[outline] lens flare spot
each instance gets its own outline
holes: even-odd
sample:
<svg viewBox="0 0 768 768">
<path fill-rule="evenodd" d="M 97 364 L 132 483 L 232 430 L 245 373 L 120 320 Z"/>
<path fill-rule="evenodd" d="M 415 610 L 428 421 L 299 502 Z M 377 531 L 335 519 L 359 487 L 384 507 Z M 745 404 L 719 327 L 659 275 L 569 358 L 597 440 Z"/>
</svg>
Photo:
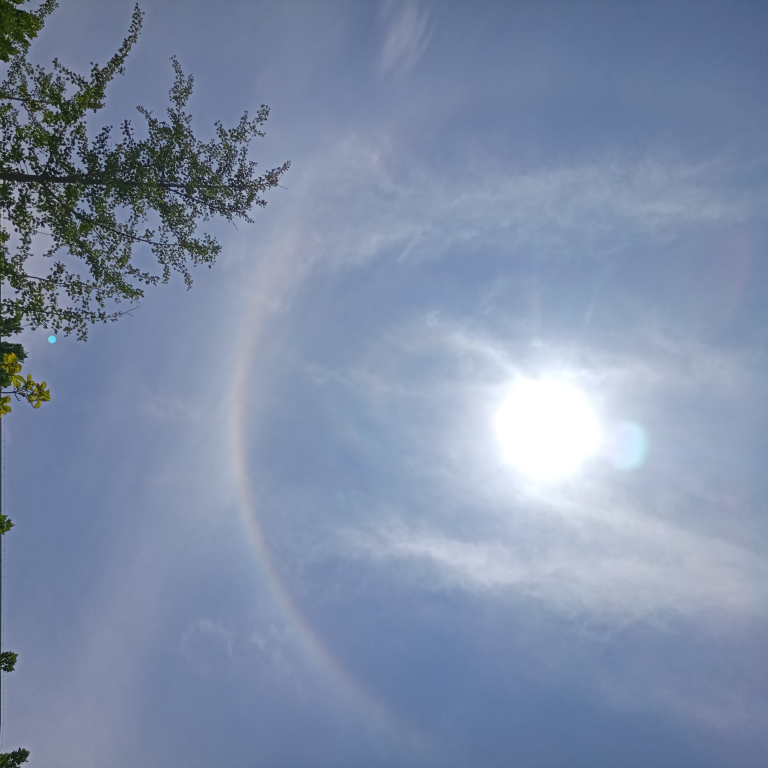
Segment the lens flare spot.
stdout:
<svg viewBox="0 0 768 768">
<path fill-rule="evenodd" d="M 618 425 L 613 432 L 610 439 L 607 452 L 614 465 L 619 469 L 629 471 L 636 469 L 644 463 L 648 452 L 648 438 L 645 429 L 639 424 L 632 422 L 625 422 Z"/>
<path fill-rule="evenodd" d="M 570 475 L 599 450 L 603 439 L 602 429 L 587 396 L 579 389 L 567 382 L 548 379 L 533 380 L 521 379 L 512 388 L 495 417 L 496 432 L 505 457 L 514 468 L 534 480 L 545 481 L 557 480 Z"/>
<path fill-rule="evenodd" d="M 48 342 L 52 344 L 54 344 L 56 341 L 56 336 L 54 335 L 50 335 L 48 338 Z"/>
</svg>

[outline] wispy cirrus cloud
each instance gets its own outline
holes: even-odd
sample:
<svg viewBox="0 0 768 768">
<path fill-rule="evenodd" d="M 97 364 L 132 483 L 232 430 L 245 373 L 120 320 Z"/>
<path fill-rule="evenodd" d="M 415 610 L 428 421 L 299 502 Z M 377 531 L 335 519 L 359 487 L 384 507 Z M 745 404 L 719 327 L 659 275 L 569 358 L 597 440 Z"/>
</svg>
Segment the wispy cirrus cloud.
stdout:
<svg viewBox="0 0 768 768">
<path fill-rule="evenodd" d="M 738 183 L 741 169 L 721 159 L 697 164 L 664 161 L 650 156 L 638 162 L 610 156 L 587 163 L 546 167 L 519 172 L 501 170 L 452 178 L 436 174 L 413 158 L 400 156 L 390 139 L 366 140 L 349 135 L 318 155 L 293 182 L 294 194 L 303 197 L 303 227 L 299 238 L 304 259 L 336 265 L 362 263 L 384 254 L 412 261 L 437 259 L 450 249 L 470 246 L 474 252 L 487 252 L 504 256 L 532 250 L 543 257 L 609 255 L 643 239 L 664 242 L 695 226 L 723 226 L 743 222 L 763 211 L 768 203 L 768 192 Z"/>
<path fill-rule="evenodd" d="M 556 530 L 551 521 L 542 520 L 526 541 L 504 540 L 469 541 L 434 531 L 420 531 L 398 525 L 380 530 L 377 537 L 359 541 L 366 554 L 376 560 L 387 560 L 398 568 L 409 568 L 421 584 L 431 584 L 433 589 L 462 589 L 468 592 L 515 596 L 533 600 L 570 618 L 615 621 L 662 621 L 680 618 L 719 622 L 725 618 L 744 619 L 763 615 L 761 586 L 768 574 L 768 565 L 749 551 L 716 538 L 705 536 L 644 515 L 614 507 L 600 520 L 580 520 L 577 511 L 572 526 L 559 517 Z M 564 540 L 563 527 L 571 532 L 570 540 Z"/>
<path fill-rule="evenodd" d="M 412 0 L 389 0 L 383 5 L 382 14 L 387 27 L 386 36 L 381 50 L 380 63 L 381 71 L 385 74 L 396 72 L 405 73 L 416 65 L 427 49 L 432 31 L 427 11 L 421 7 L 419 3 Z"/>
</svg>

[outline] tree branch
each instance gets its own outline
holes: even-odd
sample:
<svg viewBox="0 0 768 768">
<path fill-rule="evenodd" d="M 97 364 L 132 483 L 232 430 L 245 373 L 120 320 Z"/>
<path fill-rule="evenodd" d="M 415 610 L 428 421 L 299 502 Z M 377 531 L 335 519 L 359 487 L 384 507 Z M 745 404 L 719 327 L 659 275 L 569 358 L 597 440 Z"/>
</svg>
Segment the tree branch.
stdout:
<svg viewBox="0 0 768 768">
<path fill-rule="evenodd" d="M 95 185 L 104 185 L 110 182 L 115 183 L 134 184 L 137 182 L 128 182 L 118 179 L 106 177 L 97 177 L 85 175 L 70 175 L 58 176 L 46 174 L 34 174 L 6 171 L 0 171 L 0 181 L 8 181 L 18 183 L 35 183 L 46 184 L 51 183 Z M 188 184 L 155 181 L 154 184 L 159 187 L 173 191 L 186 190 Z M 225 189 L 229 185 L 193 185 L 202 189 Z M 179 193 L 189 197 L 187 193 Z"/>
</svg>

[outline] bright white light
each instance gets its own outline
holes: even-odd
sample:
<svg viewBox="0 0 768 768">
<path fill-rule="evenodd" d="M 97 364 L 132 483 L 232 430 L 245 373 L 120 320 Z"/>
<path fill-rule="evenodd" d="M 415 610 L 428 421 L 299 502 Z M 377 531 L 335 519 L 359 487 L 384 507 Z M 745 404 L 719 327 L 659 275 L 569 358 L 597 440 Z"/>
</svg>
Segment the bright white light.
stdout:
<svg viewBox="0 0 768 768">
<path fill-rule="evenodd" d="M 542 379 L 538 380 L 521 380 L 516 383 L 497 412 L 495 420 L 497 435 L 506 458 L 516 469 L 536 480 L 556 480 L 571 474 L 587 459 L 597 451 L 602 441 L 602 432 L 596 416 L 585 394 L 571 384 L 558 380 Z"/>
</svg>

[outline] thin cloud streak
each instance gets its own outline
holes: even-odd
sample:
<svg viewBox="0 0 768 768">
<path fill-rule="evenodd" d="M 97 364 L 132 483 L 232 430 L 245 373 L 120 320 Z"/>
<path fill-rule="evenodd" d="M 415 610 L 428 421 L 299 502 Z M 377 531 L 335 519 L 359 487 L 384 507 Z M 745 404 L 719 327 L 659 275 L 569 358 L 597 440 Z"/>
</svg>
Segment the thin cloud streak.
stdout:
<svg viewBox="0 0 768 768">
<path fill-rule="evenodd" d="M 402 74 L 413 68 L 421 58 L 427 49 L 431 35 L 428 13 L 417 3 L 412 1 L 398 2 L 390 0 L 384 4 L 382 13 L 387 23 L 388 29 L 381 53 L 380 66 L 383 74 L 397 72 Z"/>
<path fill-rule="evenodd" d="M 768 570 L 765 563 L 743 548 L 680 529 L 667 523 L 612 509 L 613 524 L 594 522 L 572 528 L 573 542 L 562 543 L 562 532 L 554 533 L 542 524 L 538 538 L 522 548 L 499 542 L 469 542 L 436 533 L 423 533 L 403 527 L 382 530 L 378 539 L 358 542 L 368 556 L 376 560 L 389 560 L 398 570 L 410 565 L 423 576 L 424 566 L 433 571 L 432 588 L 492 593 L 506 592 L 534 600 L 570 618 L 609 619 L 614 621 L 659 620 L 680 618 L 710 621 L 753 618 L 764 614 L 760 584 L 765 582 Z"/>
</svg>

